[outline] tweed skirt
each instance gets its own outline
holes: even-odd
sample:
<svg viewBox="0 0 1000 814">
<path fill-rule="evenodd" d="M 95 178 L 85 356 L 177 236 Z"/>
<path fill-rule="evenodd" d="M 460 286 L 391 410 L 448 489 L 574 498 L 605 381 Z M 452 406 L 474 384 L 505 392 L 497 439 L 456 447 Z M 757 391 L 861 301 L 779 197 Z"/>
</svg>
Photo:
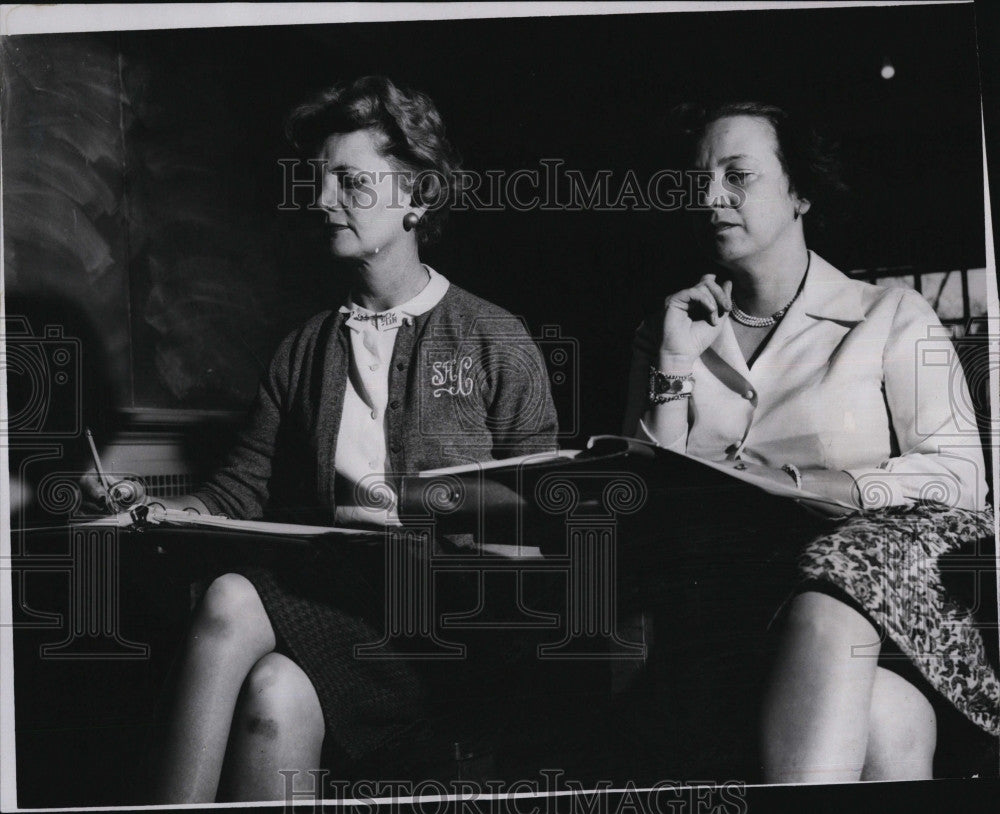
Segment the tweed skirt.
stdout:
<svg viewBox="0 0 1000 814">
<path fill-rule="evenodd" d="M 483 585 L 476 571 L 443 574 L 431 579 L 435 636 L 386 637 L 393 625 L 388 616 L 401 600 L 387 594 L 386 544 L 373 545 L 332 545 L 306 560 L 279 567 L 246 567 L 238 570 L 254 584 L 276 633 L 277 649 L 301 667 L 317 690 L 326 726 L 323 763 L 337 778 L 394 777 L 446 780 L 468 775 L 469 767 L 501 748 L 514 753 L 527 742 L 544 753 L 546 730 L 563 731 L 562 743 L 569 737 L 574 711 L 589 704 L 581 695 L 604 692 L 606 665 L 543 664 L 536 656 L 537 645 L 553 634 L 490 623 L 491 607 L 481 607 L 481 627 L 441 632 L 440 619 L 450 613 L 469 613 L 482 603 Z M 520 580 L 524 599 L 536 612 L 557 611 L 564 588 L 550 573 Z M 427 552 L 402 545 L 392 556 L 415 565 Z M 504 770 L 491 764 L 489 772 Z"/>
</svg>

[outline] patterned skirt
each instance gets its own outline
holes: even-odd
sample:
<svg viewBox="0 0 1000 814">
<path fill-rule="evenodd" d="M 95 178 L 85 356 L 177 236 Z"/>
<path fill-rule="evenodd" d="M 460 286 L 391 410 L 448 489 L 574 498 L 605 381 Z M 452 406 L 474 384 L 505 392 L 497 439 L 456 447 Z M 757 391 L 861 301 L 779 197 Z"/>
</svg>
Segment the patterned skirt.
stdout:
<svg viewBox="0 0 1000 814">
<path fill-rule="evenodd" d="M 1000 682 L 997 665 L 997 605 L 995 587 L 994 521 L 992 513 L 923 505 L 890 508 L 853 517 L 805 545 L 797 561 L 803 589 L 816 580 L 845 594 L 873 623 L 883 639 L 907 659 L 931 687 L 980 728 L 994 736 L 1000 736 Z"/>
<path fill-rule="evenodd" d="M 653 517 L 635 519 L 632 528 L 622 528 L 620 600 L 627 612 L 642 610 L 652 614 L 656 642 L 648 664 L 661 734 L 657 749 L 675 749 L 658 760 L 677 772 L 740 771 L 753 778 L 759 770 L 759 710 L 780 640 L 782 614 L 795 594 L 819 589 L 859 610 L 877 629 L 879 642 L 869 651 L 879 665 L 899 674 L 927 695 L 938 714 L 941 771 L 946 774 L 979 771 L 1000 732 L 1000 693 L 993 513 L 968 511 L 927 504 L 872 511 L 837 521 L 788 507 L 787 501 L 756 495 L 750 501 L 742 492 L 697 494 L 681 502 L 665 491 Z"/>
</svg>

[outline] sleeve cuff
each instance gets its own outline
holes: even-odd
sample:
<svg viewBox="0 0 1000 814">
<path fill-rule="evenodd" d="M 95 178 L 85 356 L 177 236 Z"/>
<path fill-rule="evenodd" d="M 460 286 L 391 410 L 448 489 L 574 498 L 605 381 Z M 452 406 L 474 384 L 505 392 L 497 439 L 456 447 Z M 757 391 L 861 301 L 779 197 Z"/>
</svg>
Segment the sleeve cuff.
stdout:
<svg viewBox="0 0 1000 814">
<path fill-rule="evenodd" d="M 875 510 L 908 503 L 901 480 L 886 468 L 869 468 L 849 469 L 844 471 L 854 479 L 861 507 L 865 510 Z"/>
<path fill-rule="evenodd" d="M 947 455 L 914 455 L 891 459 L 874 468 L 846 470 L 855 480 L 863 509 L 878 509 L 917 502 L 936 502 L 950 507 L 977 510 L 985 509 L 985 481 L 974 461 Z"/>
<path fill-rule="evenodd" d="M 219 514 L 224 513 L 224 509 L 215 497 L 208 491 L 203 489 L 194 491 L 190 495 L 204 503 L 210 514 Z"/>
<path fill-rule="evenodd" d="M 659 447 L 665 448 L 675 452 L 685 452 L 686 444 L 686 435 L 682 435 L 669 444 L 662 444 L 649 430 L 643 419 L 640 417 L 636 435 L 640 440 L 647 441 Z"/>
</svg>

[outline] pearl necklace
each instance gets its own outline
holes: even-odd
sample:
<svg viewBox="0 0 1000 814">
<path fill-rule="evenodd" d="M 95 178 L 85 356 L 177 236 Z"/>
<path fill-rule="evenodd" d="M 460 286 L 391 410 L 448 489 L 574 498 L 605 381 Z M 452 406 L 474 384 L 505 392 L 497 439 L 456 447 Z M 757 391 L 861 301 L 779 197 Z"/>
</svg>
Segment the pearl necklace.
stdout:
<svg viewBox="0 0 1000 814">
<path fill-rule="evenodd" d="M 792 299 L 784 306 L 770 316 L 766 317 L 761 317 L 750 315 L 740 309 L 734 302 L 730 315 L 740 324 L 749 327 L 753 327 L 757 328 L 774 326 L 785 314 L 797 297 L 799 292 L 796 292 Z"/>
<path fill-rule="evenodd" d="M 734 302 L 730 314 L 736 322 L 747 327 L 760 328 L 774 326 L 785 314 L 795 301 L 804 286 L 805 278 L 808 274 L 811 263 L 811 253 L 807 258 L 807 267 L 799 288 L 788 303 L 768 317 L 760 317 L 748 314 L 740 309 Z"/>
</svg>

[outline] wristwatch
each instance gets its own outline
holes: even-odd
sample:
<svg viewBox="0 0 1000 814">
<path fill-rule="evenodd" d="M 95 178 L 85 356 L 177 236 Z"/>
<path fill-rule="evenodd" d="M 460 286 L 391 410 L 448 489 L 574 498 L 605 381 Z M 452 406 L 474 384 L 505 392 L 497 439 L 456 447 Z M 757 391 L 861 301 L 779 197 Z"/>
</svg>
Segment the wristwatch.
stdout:
<svg viewBox="0 0 1000 814">
<path fill-rule="evenodd" d="M 694 378 L 691 374 L 680 376 L 665 374 L 651 365 L 649 381 L 649 400 L 651 404 L 659 404 L 688 397 L 692 394 L 694 386 Z"/>
</svg>

